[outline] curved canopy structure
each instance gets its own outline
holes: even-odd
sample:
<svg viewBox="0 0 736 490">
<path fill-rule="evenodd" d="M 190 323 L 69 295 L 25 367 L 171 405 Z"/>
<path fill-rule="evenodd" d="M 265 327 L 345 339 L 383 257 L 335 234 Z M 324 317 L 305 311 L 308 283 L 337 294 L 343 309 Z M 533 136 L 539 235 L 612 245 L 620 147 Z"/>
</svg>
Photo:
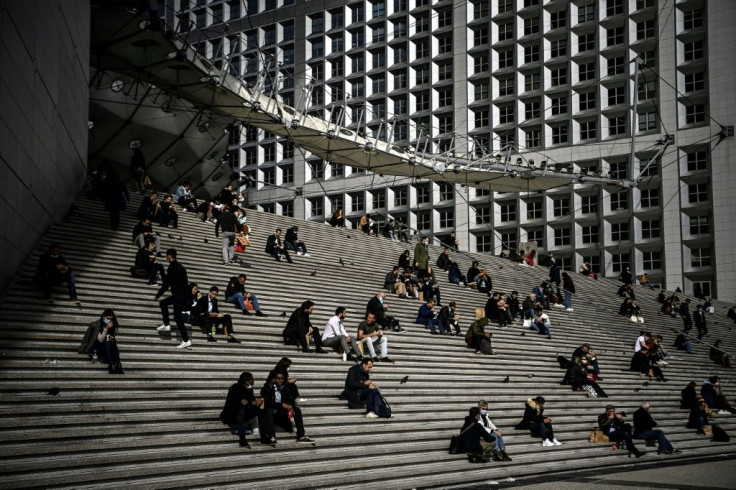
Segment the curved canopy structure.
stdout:
<svg viewBox="0 0 736 490">
<path fill-rule="evenodd" d="M 303 113 L 264 94 L 260 87 L 249 87 L 195 52 L 192 47 L 161 23 L 159 19 L 147 13 L 129 9 L 109 7 L 116 2 L 101 2 L 92 8 L 92 65 L 102 72 L 119 73 L 134 81 L 151 84 L 168 96 L 185 100 L 197 110 L 255 126 L 291 140 L 297 145 L 327 161 L 366 169 L 380 174 L 419 177 L 446 182 L 459 183 L 501 192 L 540 191 L 575 182 L 610 184 L 626 187 L 634 185 L 632 181 L 613 180 L 605 177 L 567 173 L 558 168 L 547 168 L 545 161 L 535 165 L 531 160 L 511 162 L 510 155 L 486 155 L 476 159 L 472 153 L 458 154 L 427 154 L 393 145 L 388 142 L 363 136 L 354 131 Z"/>
</svg>

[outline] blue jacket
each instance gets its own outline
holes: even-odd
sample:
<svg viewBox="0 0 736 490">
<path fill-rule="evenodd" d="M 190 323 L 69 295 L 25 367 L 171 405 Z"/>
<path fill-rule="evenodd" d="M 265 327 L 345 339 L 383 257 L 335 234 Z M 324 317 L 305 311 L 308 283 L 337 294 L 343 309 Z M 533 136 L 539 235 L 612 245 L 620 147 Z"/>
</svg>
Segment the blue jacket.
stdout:
<svg viewBox="0 0 736 490">
<path fill-rule="evenodd" d="M 430 320 L 434 319 L 434 312 L 428 307 L 425 302 L 419 309 L 416 321 L 417 324 L 421 324 L 426 325 L 428 324 Z"/>
</svg>

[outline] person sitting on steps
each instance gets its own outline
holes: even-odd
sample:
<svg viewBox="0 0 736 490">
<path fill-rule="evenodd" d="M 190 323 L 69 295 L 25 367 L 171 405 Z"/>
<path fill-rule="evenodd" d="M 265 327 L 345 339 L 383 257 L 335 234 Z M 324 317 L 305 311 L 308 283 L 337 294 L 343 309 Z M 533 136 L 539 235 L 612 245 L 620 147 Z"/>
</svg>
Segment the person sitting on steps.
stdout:
<svg viewBox="0 0 736 490">
<path fill-rule="evenodd" d="M 298 255 L 302 255 L 306 257 L 310 257 L 310 255 L 307 251 L 306 243 L 298 238 L 298 232 L 299 228 L 296 226 L 291 226 L 287 231 L 285 237 L 285 243 L 295 251 Z"/>
<path fill-rule="evenodd" d="M 293 263 L 288 250 L 281 238 L 282 229 L 277 228 L 274 233 L 268 237 L 265 252 L 274 257 L 276 261 L 281 261 L 281 256 L 285 257 L 288 263 Z"/>
<path fill-rule="evenodd" d="M 247 315 L 251 314 L 251 311 L 255 311 L 256 316 L 265 317 L 269 315 L 262 313 L 258 299 L 256 295 L 250 292 L 246 292 L 245 286 L 246 278 L 246 274 L 240 274 L 237 276 L 232 276 L 229 281 L 226 290 L 225 298 L 227 303 L 233 304 L 240 308 L 243 314 Z"/>
<path fill-rule="evenodd" d="M 67 283 L 69 295 L 69 302 L 79 305 L 80 303 L 77 297 L 74 272 L 69 266 L 64 258 L 61 254 L 61 246 L 57 243 L 52 243 L 49 247 L 49 251 L 41 255 L 34 278 L 34 282 L 42 288 L 44 298 L 48 303 L 52 303 L 52 288 L 65 282 Z"/>
<path fill-rule="evenodd" d="M 292 313 L 282 333 L 285 344 L 296 344 L 301 347 L 302 352 L 309 353 L 315 352 L 309 346 L 307 338 L 311 337 L 314 343 L 317 353 L 328 353 L 322 347 L 322 338 L 318 328 L 313 326 L 310 320 L 310 316 L 313 311 L 314 303 L 310 300 L 306 300 L 297 308 Z"/>
<path fill-rule="evenodd" d="M 638 450 L 633 443 L 632 436 L 633 429 L 631 424 L 625 423 L 622 414 L 616 413 L 616 408 L 612 405 L 607 405 L 603 414 L 599 415 L 598 420 L 599 427 L 604 434 L 609 437 L 610 441 L 619 444 L 623 441 L 625 441 L 629 457 L 634 456 L 638 459 L 647 452 Z"/>
</svg>

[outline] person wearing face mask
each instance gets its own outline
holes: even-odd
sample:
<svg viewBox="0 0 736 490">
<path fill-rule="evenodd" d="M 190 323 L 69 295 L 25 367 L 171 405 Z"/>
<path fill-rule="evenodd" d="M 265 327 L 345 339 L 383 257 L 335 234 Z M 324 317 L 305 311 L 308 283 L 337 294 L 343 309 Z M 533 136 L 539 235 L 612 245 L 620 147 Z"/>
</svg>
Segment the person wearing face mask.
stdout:
<svg viewBox="0 0 736 490">
<path fill-rule="evenodd" d="M 112 309 L 107 309 L 102 312 L 100 318 L 90 323 L 78 351 L 81 354 L 88 354 L 94 362 L 100 356 L 104 357 L 108 364 L 108 370 L 109 374 L 124 374 L 120 360 L 119 350 L 117 346 L 116 337 L 119 326 L 118 321 Z"/>
<path fill-rule="evenodd" d="M 265 417 L 264 402 L 263 398 L 256 398 L 253 391 L 254 381 L 253 375 L 249 372 L 243 372 L 240 376 L 239 380 L 229 388 L 225 404 L 221 412 L 219 417 L 223 424 L 236 427 L 236 431 L 239 437 L 239 443 L 241 447 L 251 448 L 246 438 L 246 424 L 251 420 L 256 417 L 258 418 L 259 430 L 262 434 L 265 428 Z"/>
<path fill-rule="evenodd" d="M 68 286 L 69 296 L 69 301 L 78 305 L 80 304 L 77 297 L 74 273 L 61 254 L 61 247 L 58 243 L 54 243 L 49 246 L 49 251 L 41 255 L 36 272 L 34 281 L 42 288 L 45 300 L 50 303 L 52 302 L 51 292 L 53 287 L 66 282 Z"/>
<path fill-rule="evenodd" d="M 296 427 L 296 443 L 315 443 L 305 433 L 301 409 L 297 407 L 289 389 L 285 388 L 286 372 L 276 370 L 271 372 L 267 381 L 260 392 L 265 404 L 264 427 L 260 430 L 261 444 L 270 445 L 276 445 L 275 430 L 274 423 L 278 423 L 281 428 L 290 433 L 294 430 L 291 423 L 292 418 Z"/>
<path fill-rule="evenodd" d="M 506 452 L 506 447 L 501 432 L 493 423 L 490 418 L 490 412 L 488 409 L 488 404 L 484 399 L 478 402 L 478 407 L 480 410 L 480 418 L 478 422 L 488 433 L 491 437 L 495 438 L 496 446 L 496 450 L 494 453 L 494 461 L 513 461 Z"/>
</svg>

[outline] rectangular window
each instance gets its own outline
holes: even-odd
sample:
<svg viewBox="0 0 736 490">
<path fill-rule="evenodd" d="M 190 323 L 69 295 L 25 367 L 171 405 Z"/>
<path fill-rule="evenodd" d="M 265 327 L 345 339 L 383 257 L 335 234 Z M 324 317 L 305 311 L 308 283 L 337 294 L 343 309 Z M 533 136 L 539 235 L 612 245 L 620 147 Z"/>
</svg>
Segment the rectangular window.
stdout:
<svg viewBox="0 0 736 490">
<path fill-rule="evenodd" d="M 558 198 L 553 200 L 553 215 L 556 217 L 566 216 L 570 214 L 570 198 Z"/>
<path fill-rule="evenodd" d="M 341 34 L 339 36 L 331 38 L 331 49 L 332 53 L 338 53 L 344 51 L 344 39 Z"/>
<path fill-rule="evenodd" d="M 319 198 L 310 199 L 311 216 L 324 216 L 324 205 L 323 200 L 320 196 Z"/>
<path fill-rule="evenodd" d="M 478 253 L 487 252 L 493 252 L 493 243 L 492 236 L 488 235 L 476 235 L 476 249 Z"/>
<path fill-rule="evenodd" d="M 624 74 L 626 69 L 627 63 L 624 57 L 614 57 L 616 58 L 611 58 L 607 60 L 608 68 L 607 72 L 609 76 L 614 76 L 620 74 Z"/>
<path fill-rule="evenodd" d="M 595 19 L 595 3 L 588 3 L 590 4 L 580 5 L 578 9 L 578 23 L 582 23 L 596 20 Z"/>
<path fill-rule="evenodd" d="M 524 35 L 528 35 L 535 34 L 539 32 L 539 17 L 532 17 L 524 20 Z"/>
<path fill-rule="evenodd" d="M 525 103 L 525 119 L 529 120 L 530 119 L 534 119 L 540 116 L 540 101 L 530 101 Z"/>
<path fill-rule="evenodd" d="M 643 253 L 643 268 L 648 271 L 651 270 L 661 269 L 661 253 L 658 251 L 647 251 Z"/>
<path fill-rule="evenodd" d="M 341 59 L 335 59 L 337 60 L 332 60 L 331 65 L 331 78 L 339 77 L 343 76 L 344 72 L 344 61 Z"/>
<path fill-rule="evenodd" d="M 536 242 L 539 247 L 544 247 L 544 231 L 541 229 L 535 229 L 531 230 L 528 230 L 527 233 L 526 241 L 531 242 Z"/>
<path fill-rule="evenodd" d="M 582 242 L 585 244 L 593 244 L 598 243 L 599 239 L 599 227 L 596 225 L 592 225 L 588 226 L 582 226 Z"/>
<path fill-rule="evenodd" d="M 621 105 L 626 103 L 625 95 L 626 91 L 625 86 L 621 86 L 617 87 L 612 87 L 608 89 L 608 105 L 610 106 Z"/>
<path fill-rule="evenodd" d="M 595 33 L 591 33 L 587 34 L 583 34 L 578 37 L 578 51 L 581 52 L 591 51 L 595 49 Z"/>
<path fill-rule="evenodd" d="M 361 72 L 365 70 L 365 59 L 362 54 L 351 57 L 352 72 L 355 73 Z"/>
<path fill-rule="evenodd" d="M 439 54 L 452 53 L 452 36 L 446 36 L 439 39 L 438 42 Z"/>
<path fill-rule="evenodd" d="M 659 193 L 658 189 L 645 189 L 641 191 L 641 207 L 644 208 L 651 207 L 655 207 L 659 205 Z"/>
<path fill-rule="evenodd" d="M 569 130 L 567 124 L 562 125 L 551 126 L 552 134 L 552 144 L 562 144 L 568 142 L 568 136 Z"/>
<path fill-rule="evenodd" d="M 614 117 L 608 118 L 609 130 L 609 136 L 626 135 L 626 116 L 618 116 Z"/>
<path fill-rule="evenodd" d="M 650 81 L 646 82 L 640 81 L 639 86 L 638 95 L 639 101 L 643 101 L 652 99 L 656 99 L 657 83 L 656 81 Z"/>
<path fill-rule="evenodd" d="M 499 121 L 501 124 L 505 124 L 514 122 L 514 107 L 512 105 L 499 107 L 499 115 L 500 113 Z"/>
<path fill-rule="evenodd" d="M 408 193 L 406 187 L 394 189 L 394 207 L 407 206 L 407 197 Z"/>
<path fill-rule="evenodd" d="M 584 140 L 587 139 L 593 139 L 597 137 L 597 121 L 593 120 L 594 121 L 586 121 L 580 122 L 580 139 Z"/>
<path fill-rule="evenodd" d="M 431 201 L 431 188 L 427 185 L 416 186 L 417 205 L 425 204 L 429 204 Z"/>
<path fill-rule="evenodd" d="M 581 197 L 581 212 L 584 214 L 592 214 L 597 213 L 598 209 L 598 199 L 597 195 L 585 195 Z"/>
<path fill-rule="evenodd" d="M 538 62 L 540 58 L 540 51 L 538 43 L 533 45 L 527 46 L 524 49 L 524 62 L 527 63 Z M 512 63 L 513 61 L 513 52 L 512 54 Z"/>
<path fill-rule="evenodd" d="M 372 79 L 372 88 L 373 94 L 377 94 L 382 93 L 386 91 L 386 81 L 383 75 L 377 77 Z"/>
<path fill-rule="evenodd" d="M 486 0 L 476 0 L 473 4 L 473 19 L 476 20 L 488 17 L 490 10 L 490 3 Z"/>
<path fill-rule="evenodd" d="M 385 16 L 386 14 L 386 7 L 385 2 L 381 1 L 377 1 L 372 4 L 372 16 L 373 18 Z"/>
<path fill-rule="evenodd" d="M 452 65 L 451 63 L 444 63 L 439 65 L 439 81 L 451 80 L 453 76 Z"/>
<path fill-rule="evenodd" d="M 637 24 L 637 40 L 642 40 L 650 38 L 655 37 L 656 33 L 656 24 L 655 20 L 648 20 L 638 23 Z"/>
<path fill-rule="evenodd" d="M 451 106 L 453 102 L 453 94 L 452 89 L 440 90 L 438 95 L 439 107 Z"/>
<path fill-rule="evenodd" d="M 624 42 L 625 37 L 624 27 L 622 26 L 620 27 L 614 27 L 607 30 L 607 46 L 613 46 L 625 43 Z"/>
<path fill-rule="evenodd" d="M 567 84 L 567 68 L 560 68 L 551 70 L 551 82 L 552 86 L 559 86 Z"/>
<path fill-rule="evenodd" d="M 684 44 L 684 57 L 685 61 L 690 61 L 702 58 L 704 54 L 704 45 L 703 41 L 692 41 Z"/>
<path fill-rule="evenodd" d="M 581 63 L 579 66 L 579 80 L 584 81 L 591 80 L 595 78 L 595 62 L 591 62 L 587 63 Z"/>
<path fill-rule="evenodd" d="M 425 58 L 429 56 L 429 46 L 427 40 L 420 40 L 415 42 L 416 59 L 420 59 Z"/>
<path fill-rule="evenodd" d="M 700 216 L 690 217 L 690 234 L 695 235 L 708 234 L 710 230 L 709 229 L 709 216 L 707 215 L 705 216 Z"/>
<path fill-rule="evenodd" d="M 439 183 L 439 197 L 440 201 L 450 201 L 454 199 L 454 184 L 443 183 Z"/>
<path fill-rule="evenodd" d="M 560 10 L 562 11 L 551 12 L 550 17 L 551 29 L 556 29 L 566 27 L 567 23 L 567 10 Z"/>
<path fill-rule="evenodd" d="M 431 230 L 431 212 L 427 211 L 426 211 L 416 213 L 417 221 L 417 229 L 421 231 Z"/>
<path fill-rule="evenodd" d="M 567 39 L 561 39 L 559 40 L 555 40 L 551 42 L 551 57 L 553 58 L 562 56 L 566 56 L 567 52 Z"/>
<path fill-rule="evenodd" d="M 356 212 L 365 210 L 365 201 L 363 193 L 356 193 L 350 195 L 352 203 L 351 207 L 351 211 Z"/>
<path fill-rule="evenodd" d="M 596 108 L 596 92 L 594 91 L 585 92 L 579 93 L 579 109 L 582 111 L 587 110 L 591 110 Z"/>
<path fill-rule="evenodd" d="M 474 31 L 474 46 L 480 46 L 484 45 L 488 43 L 489 36 L 488 29 L 484 27 Z"/>
<path fill-rule="evenodd" d="M 364 31 L 360 30 L 351 32 L 351 48 L 357 48 L 365 46 L 365 36 Z"/>
<path fill-rule="evenodd" d="M 501 79 L 498 81 L 499 85 L 499 95 L 502 96 L 514 95 L 514 78 L 507 78 L 505 79 Z"/>
<path fill-rule="evenodd" d="M 514 0 L 499 0 L 497 1 L 498 5 L 498 12 L 499 14 L 509 12 L 513 10 Z"/>
<path fill-rule="evenodd" d="M 488 71 L 488 55 L 481 55 L 474 58 L 474 74 L 479 74 Z"/>
<path fill-rule="evenodd" d="M 386 207 L 386 203 L 385 190 L 383 189 L 379 189 L 374 191 L 372 195 L 372 209 L 381 209 Z"/>
<path fill-rule="evenodd" d="M 539 90 L 540 86 L 540 77 L 539 73 L 532 73 L 525 76 L 525 91 L 530 91 Z"/>
<path fill-rule="evenodd" d="M 424 111 L 429 110 L 429 91 L 423 91 L 415 94 L 416 106 L 416 111 Z"/>
<path fill-rule="evenodd" d="M 275 185 L 276 181 L 275 174 L 275 168 L 273 168 L 263 169 L 262 174 L 263 184 L 266 185 Z"/>
<path fill-rule="evenodd" d="M 554 231 L 554 242 L 555 246 L 565 246 L 570 245 L 571 241 L 571 237 L 570 228 L 555 228 Z"/>
<path fill-rule="evenodd" d="M 484 127 L 489 125 L 489 111 L 486 109 L 482 109 L 474 111 L 474 115 L 475 125 L 476 128 L 480 127 Z"/>
<path fill-rule="evenodd" d="M 293 183 L 294 179 L 294 169 L 292 165 L 287 166 L 281 167 L 282 175 L 282 183 L 284 184 L 288 184 Z"/>
<path fill-rule="evenodd" d="M 687 158 L 687 170 L 690 172 L 707 169 L 707 151 L 697 151 L 693 152 L 687 153 L 686 160 Z"/>
<path fill-rule="evenodd" d="M 511 249 L 511 248 L 515 249 L 517 246 L 517 236 L 516 232 L 503 232 L 500 234 L 502 245 L 506 249 Z"/>
<path fill-rule="evenodd" d="M 568 101 L 567 97 L 556 97 L 551 99 L 551 114 L 554 115 L 566 114 L 568 111 Z"/>
<path fill-rule="evenodd" d="M 439 134 L 450 133 L 453 131 L 453 115 L 443 115 L 438 118 L 438 130 Z"/>
<path fill-rule="evenodd" d="M 618 192 L 610 195 L 610 201 L 611 211 L 624 210 L 628 209 L 628 203 L 627 194 L 623 192 Z"/>
<path fill-rule="evenodd" d="M 331 12 L 331 28 L 333 29 L 340 28 L 344 27 L 344 15 L 342 9 Z"/>
<path fill-rule="evenodd" d="M 475 225 L 481 225 L 490 223 L 491 217 L 491 208 L 487 206 L 482 207 L 475 207 Z"/>
<path fill-rule="evenodd" d="M 692 105 L 685 106 L 686 112 L 686 123 L 689 124 L 701 123 L 705 121 L 705 108 L 704 104 L 696 104 Z"/>
<path fill-rule="evenodd" d="M 543 213 L 542 205 L 543 205 L 542 201 L 536 200 L 534 201 L 528 201 L 526 204 L 527 211 L 526 216 L 527 220 L 542 219 Z"/>
<path fill-rule="evenodd" d="M 438 28 L 451 27 L 452 25 L 452 9 L 444 9 L 437 12 L 438 24 Z"/>
<path fill-rule="evenodd" d="M 329 196 L 330 205 L 332 210 L 334 211 L 338 209 L 343 209 L 344 207 L 344 201 L 341 193 L 337 195 L 335 195 Z"/>
<path fill-rule="evenodd" d="M 406 21 L 398 20 L 393 23 L 393 39 L 401 38 L 406 36 L 408 32 L 407 24 Z"/>
<path fill-rule="evenodd" d="M 513 23 L 505 23 L 498 26 L 499 40 L 500 41 L 511 39 L 514 37 L 514 32 Z"/>
<path fill-rule="evenodd" d="M 293 202 L 289 201 L 285 201 L 287 202 L 283 202 L 279 203 L 281 207 L 281 215 L 287 217 L 293 217 L 294 213 Z"/>
<path fill-rule="evenodd" d="M 691 267 L 707 267 L 711 265 L 711 250 L 708 248 L 698 248 L 694 249 L 691 249 Z"/>
<path fill-rule="evenodd" d="M 613 254 L 611 257 L 612 272 L 616 273 L 618 272 L 622 272 L 625 268 L 629 266 L 630 262 L 630 258 L 629 254 Z"/>
<path fill-rule="evenodd" d="M 623 0 L 607 0 L 606 4 L 607 8 L 606 10 L 607 16 L 611 16 L 623 14 L 624 10 Z"/>
<path fill-rule="evenodd" d="M 372 28 L 372 42 L 375 43 L 385 42 L 386 38 L 386 33 L 385 26 L 380 25 Z"/>
<path fill-rule="evenodd" d="M 487 99 L 489 96 L 489 91 L 490 87 L 488 82 L 481 82 L 474 85 L 474 101 L 477 101 Z"/>
<path fill-rule="evenodd" d="M 501 221 L 504 222 L 516 221 L 516 203 L 510 203 L 508 204 L 501 204 L 500 208 L 501 212 Z"/>
<path fill-rule="evenodd" d="M 405 71 L 401 71 L 401 72 L 394 73 L 394 88 L 397 89 L 403 89 L 407 87 L 407 76 Z"/>
<path fill-rule="evenodd" d="M 531 129 L 525 131 L 525 143 L 527 148 L 537 148 L 541 147 L 541 131 L 538 129 Z"/>
<path fill-rule="evenodd" d="M 351 23 L 360 23 L 364 21 L 364 10 L 362 5 L 360 6 L 356 6 L 351 8 Z"/>
<path fill-rule="evenodd" d="M 660 220 L 648 220 L 646 221 L 642 221 L 642 239 L 660 238 Z"/>
<path fill-rule="evenodd" d="M 683 28 L 686 30 L 698 28 L 704 26 L 703 10 L 692 10 L 690 11 L 683 12 Z"/>
<path fill-rule="evenodd" d="M 702 183 L 698 184 L 692 184 L 688 186 L 688 193 L 689 203 L 707 202 L 709 200 L 708 195 L 709 188 L 707 183 Z"/>
<path fill-rule="evenodd" d="M 454 228 L 454 209 L 443 209 L 439 211 L 439 224 L 440 228 Z"/>
<path fill-rule="evenodd" d="M 701 90 L 705 89 L 704 72 L 697 72 L 693 73 L 689 73 L 685 75 L 685 92 L 692 92 Z"/>
</svg>

